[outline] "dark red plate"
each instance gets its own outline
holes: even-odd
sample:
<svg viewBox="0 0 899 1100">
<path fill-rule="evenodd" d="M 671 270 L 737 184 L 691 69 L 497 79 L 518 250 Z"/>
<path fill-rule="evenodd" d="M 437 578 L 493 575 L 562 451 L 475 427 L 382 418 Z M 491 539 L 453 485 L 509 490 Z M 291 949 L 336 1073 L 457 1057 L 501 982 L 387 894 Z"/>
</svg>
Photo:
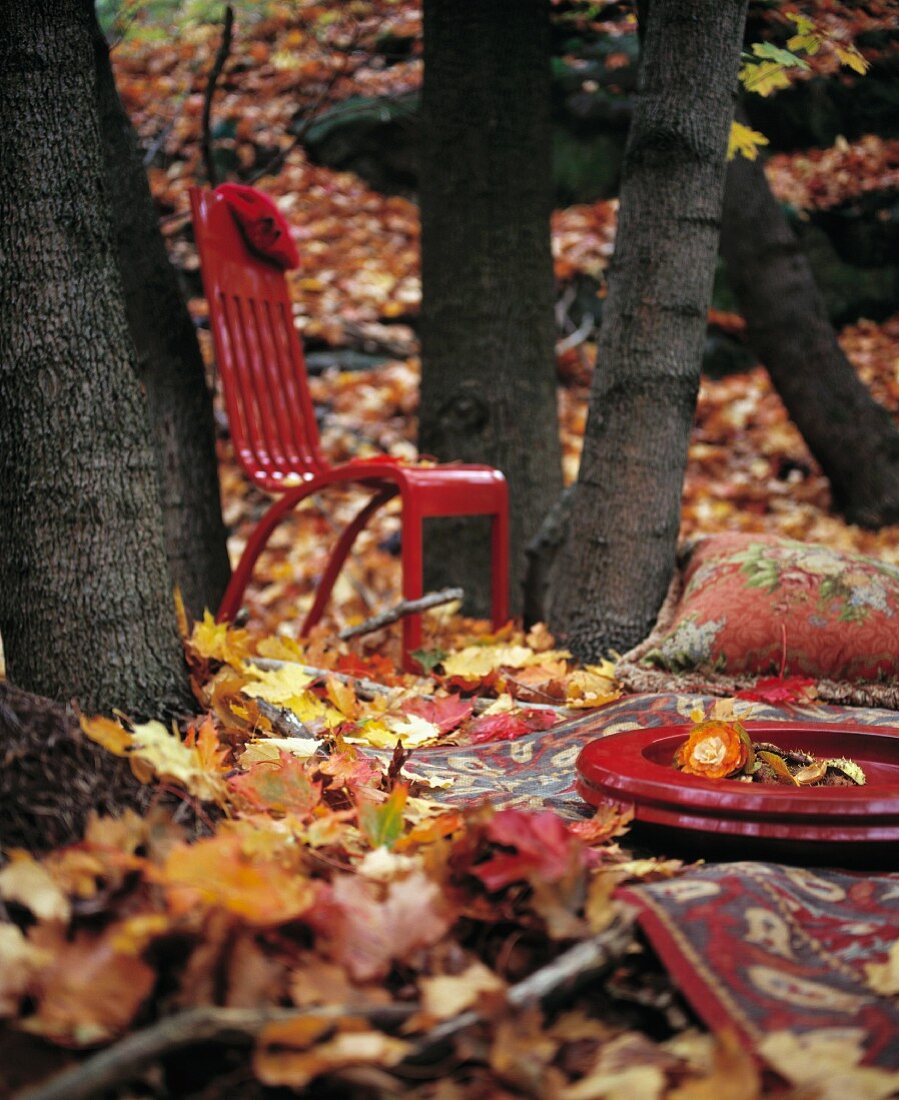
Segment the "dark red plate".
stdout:
<svg viewBox="0 0 899 1100">
<path fill-rule="evenodd" d="M 867 774 L 867 784 L 860 787 L 801 788 L 743 783 L 731 780 L 709 780 L 681 773 L 671 765 L 677 747 L 686 739 L 689 725 L 669 726 L 622 733 L 591 742 L 583 749 L 577 762 L 579 794 L 594 805 L 609 801 L 633 803 L 636 822 L 655 827 L 656 836 L 667 836 L 676 841 L 688 840 L 700 855 L 704 844 L 718 852 L 729 838 L 745 853 L 747 840 L 765 842 L 783 853 L 846 857 L 860 844 L 877 846 L 881 857 L 889 851 L 899 863 L 899 728 L 836 727 L 797 723 L 746 723 L 746 727 L 754 741 L 770 741 L 786 749 L 802 749 L 822 758 L 845 757 L 857 762 Z"/>
</svg>

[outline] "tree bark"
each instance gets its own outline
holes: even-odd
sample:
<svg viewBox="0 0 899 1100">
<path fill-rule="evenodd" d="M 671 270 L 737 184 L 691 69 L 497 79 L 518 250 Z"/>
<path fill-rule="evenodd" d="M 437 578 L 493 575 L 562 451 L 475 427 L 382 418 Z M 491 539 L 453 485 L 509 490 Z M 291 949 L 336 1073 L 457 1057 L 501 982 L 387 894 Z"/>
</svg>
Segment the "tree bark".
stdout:
<svg viewBox="0 0 899 1100">
<path fill-rule="evenodd" d="M 121 708 L 144 715 L 187 698 L 187 686 L 163 544 L 161 513 L 145 403 L 139 389 L 120 279 L 113 254 L 96 107 L 90 9 L 80 0 L 8 0 L 0 11 L 0 252 L 0 472 L 0 622 L 10 679 L 25 689 L 56 699 L 77 698 L 85 709 Z"/>
<path fill-rule="evenodd" d="M 134 132 L 116 91 L 106 40 L 94 16 L 93 29 L 98 99 L 107 188 L 110 202 L 115 252 L 124 288 L 129 330 L 136 346 L 138 375 L 147 395 L 150 421 L 154 432 L 167 555 L 172 578 L 180 588 L 186 609 L 195 619 L 218 607 L 230 575 L 225 530 L 221 515 L 212 403 L 193 326 L 166 251 Z"/>
<path fill-rule="evenodd" d="M 555 570 L 549 613 L 551 629 L 582 659 L 596 659 L 609 649 L 626 650 L 647 634 L 664 596 L 673 570 L 687 447 L 694 412 L 719 233 L 727 140 L 731 124 L 746 0 L 652 0 L 643 49 L 639 95 L 625 153 L 616 248 L 603 317 L 581 467 L 573 496 L 571 521 Z"/>
<path fill-rule="evenodd" d="M 899 433 L 888 412 L 874 400 L 839 346 L 822 297 L 800 245 L 769 188 L 762 163 L 737 156 L 728 167 L 720 247 L 730 281 L 747 324 L 748 341 L 765 366 L 790 415 L 831 484 L 834 506 L 851 522 L 874 528 L 899 521 Z"/>
<path fill-rule="evenodd" d="M 549 6 L 546 0 L 426 0 L 424 7 L 425 68 L 422 95 L 422 150 L 420 192 L 422 227 L 422 380 L 420 449 L 441 459 L 488 463 L 502 470 L 509 480 L 511 500 L 511 599 L 513 611 L 520 610 L 525 545 L 561 490 L 561 452 L 556 411 L 553 313 L 554 291 L 549 225 L 551 207 L 550 72 Z M 487 540 L 472 540 L 472 521 L 446 520 L 429 543 L 428 563 L 442 562 L 445 568 L 429 571 L 428 587 L 462 582 L 467 592 L 466 612 L 486 610 Z"/>
</svg>

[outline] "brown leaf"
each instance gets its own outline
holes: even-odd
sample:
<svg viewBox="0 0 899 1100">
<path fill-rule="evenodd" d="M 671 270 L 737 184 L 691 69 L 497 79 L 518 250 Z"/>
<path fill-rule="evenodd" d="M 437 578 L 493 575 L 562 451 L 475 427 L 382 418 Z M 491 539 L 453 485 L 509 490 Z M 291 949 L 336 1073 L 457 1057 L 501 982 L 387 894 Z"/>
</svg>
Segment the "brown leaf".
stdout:
<svg viewBox="0 0 899 1100">
<path fill-rule="evenodd" d="M 110 1040 L 126 1029 L 153 988 L 156 976 L 154 970 L 140 959 L 114 950 L 109 933 L 97 936 L 87 931 L 78 932 L 72 940 L 66 940 L 60 932 L 48 926 L 40 926 L 32 930 L 29 939 L 34 946 L 49 953 L 53 961 L 42 969 L 35 982 L 37 1010 L 21 1024 L 25 1029 L 64 1044 L 84 1046 Z"/>
<path fill-rule="evenodd" d="M 364 981 L 386 976 L 394 960 L 407 958 L 416 949 L 436 943 L 450 927 L 453 917 L 452 909 L 438 885 L 421 872 L 416 871 L 404 878 L 382 885 L 345 875 L 336 876 L 332 884 L 329 897 L 317 906 L 310 918 L 324 940 L 331 956 L 344 965 L 355 980 Z"/>
</svg>

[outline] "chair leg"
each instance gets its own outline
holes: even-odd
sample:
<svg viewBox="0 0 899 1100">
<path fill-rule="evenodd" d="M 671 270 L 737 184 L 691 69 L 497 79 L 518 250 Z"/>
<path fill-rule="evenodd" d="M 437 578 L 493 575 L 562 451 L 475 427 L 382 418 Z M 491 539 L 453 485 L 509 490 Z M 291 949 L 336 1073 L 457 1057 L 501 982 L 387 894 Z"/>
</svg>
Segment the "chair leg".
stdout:
<svg viewBox="0 0 899 1100">
<path fill-rule="evenodd" d="M 491 586 L 493 627 L 497 629 L 505 625 L 508 619 L 509 579 L 509 524 L 507 507 L 503 507 L 492 519 L 491 528 Z"/>
<path fill-rule="evenodd" d="M 307 493 L 286 494 L 278 499 L 263 516 L 252 532 L 242 555 L 230 579 L 216 615 L 216 622 L 231 621 L 239 610 L 244 592 L 252 574 L 254 565 L 282 517 L 305 497 Z"/>
<path fill-rule="evenodd" d="M 301 635 L 305 636 L 321 618 L 336 580 L 357 537 L 374 513 L 385 503 L 396 495 L 398 489 L 392 485 L 377 491 L 342 532 L 329 558 L 324 572 L 318 586 L 313 604 L 302 626 Z"/>
<path fill-rule="evenodd" d="M 402 572 L 403 596 L 405 600 L 419 599 L 423 593 L 423 520 L 421 514 L 404 499 L 403 504 L 402 529 Z M 412 651 L 420 648 L 422 640 L 422 626 L 421 613 L 406 615 L 403 620 L 403 669 L 412 672 L 417 671 L 417 663 L 410 655 Z"/>
</svg>

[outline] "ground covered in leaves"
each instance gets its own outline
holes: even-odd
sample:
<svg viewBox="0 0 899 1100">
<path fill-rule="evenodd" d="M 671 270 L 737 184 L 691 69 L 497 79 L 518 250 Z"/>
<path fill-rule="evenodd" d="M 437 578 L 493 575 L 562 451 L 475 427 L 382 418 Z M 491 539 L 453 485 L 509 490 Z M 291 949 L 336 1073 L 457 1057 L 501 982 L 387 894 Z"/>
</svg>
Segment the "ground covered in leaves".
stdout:
<svg viewBox="0 0 899 1100">
<path fill-rule="evenodd" d="M 329 616 L 306 643 L 295 640 L 334 532 L 357 504 L 349 491 L 305 503 L 278 531 L 247 594 L 248 629 L 183 623 L 200 717 L 177 730 L 86 715 L 82 728 L 155 791 L 148 814 L 90 820 L 83 841 L 39 858 L 11 851 L 0 875 L 0 1013 L 12 1025 L 0 1035 L 0 1090 L 12 1091 L 56 1071 L 72 1074 L 28 1096 L 279 1096 L 284 1088 L 337 1096 L 629 1098 L 794 1095 L 789 1076 L 762 1069 L 732 1037 L 704 1035 L 634 932 L 615 887 L 679 874 L 677 861 L 638 857 L 627 848 L 628 813 L 610 809 L 571 825 L 546 812 L 449 807 L 415 772 L 415 749 L 433 743 L 473 744 L 516 737 L 618 696 L 611 665 L 579 668 L 543 628 L 499 632 L 444 608 L 426 616 L 427 677 L 399 673 L 397 626 L 342 643 L 336 633 L 399 598 L 398 517 L 389 510 L 364 536 L 337 587 Z M 326 369 L 311 379 L 325 446 L 334 461 L 378 451 L 414 458 L 419 365 L 414 323 L 419 301 L 417 212 L 412 202 L 371 192 L 357 177 L 309 164 L 289 130 L 291 121 L 356 95 L 399 94 L 419 87 L 420 12 L 413 4 L 374 0 L 338 6 L 301 0 L 240 18 L 215 110 L 235 166 L 278 198 L 295 231 L 305 262 L 292 278 L 298 324 L 309 348 L 376 352 L 384 362 L 364 370 Z M 760 366 L 750 373 L 702 382 L 684 492 L 683 535 L 732 529 L 774 532 L 899 560 L 899 528 L 867 533 L 832 516 L 827 485 Z M 214 24 L 186 23 L 175 37 L 127 34 L 113 52 L 119 86 L 151 160 L 150 177 L 174 258 L 196 290 L 196 258 L 184 225 L 188 186 L 202 176 L 198 141 L 203 88 L 221 34 Z M 795 207 L 816 208 L 897 179 L 897 144 L 869 138 L 770 162 L 772 184 Z M 555 212 L 553 242 L 560 301 L 580 272 L 601 279 L 614 245 L 615 203 L 605 202 Z M 840 334 L 844 349 L 879 400 L 899 415 L 899 316 L 880 324 L 860 320 Z M 559 413 L 568 482 L 575 478 L 596 344 L 562 331 L 558 353 Z M 242 477 L 221 431 L 222 494 L 235 557 L 267 501 Z M 380 67 L 364 47 L 386 31 L 411 44 L 406 61 Z M 739 317 L 712 319 L 739 335 Z M 205 305 L 197 296 L 191 306 L 201 324 Z"/>
</svg>

